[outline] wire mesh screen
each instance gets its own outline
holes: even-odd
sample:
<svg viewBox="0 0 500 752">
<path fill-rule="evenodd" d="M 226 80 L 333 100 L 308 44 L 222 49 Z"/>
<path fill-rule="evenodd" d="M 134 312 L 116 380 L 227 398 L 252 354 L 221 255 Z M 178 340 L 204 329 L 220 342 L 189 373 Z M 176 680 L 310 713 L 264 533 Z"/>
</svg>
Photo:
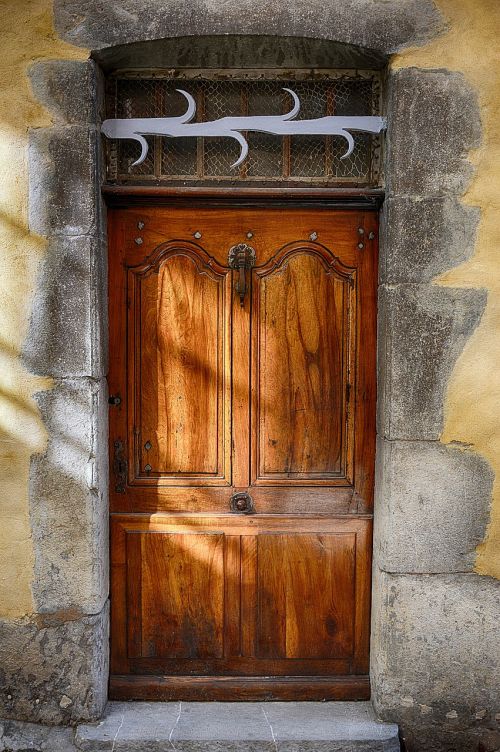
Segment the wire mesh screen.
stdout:
<svg viewBox="0 0 500 752">
<path fill-rule="evenodd" d="M 134 141 L 112 141 L 107 144 L 108 180 L 115 182 L 193 183 L 220 181 L 234 183 L 248 182 L 327 185 L 347 184 L 365 186 L 377 184 L 379 180 L 380 136 L 354 132 L 355 148 L 348 158 L 342 158 L 347 149 L 346 140 L 339 136 L 279 136 L 252 132 L 245 134 L 249 145 L 248 156 L 239 167 L 232 167 L 239 157 L 241 147 L 234 139 L 223 137 L 173 138 L 161 136 L 148 137 L 148 156 L 142 164 L 133 166 L 140 153 L 140 145 Z M 328 115 L 375 115 L 380 113 L 380 83 L 377 73 L 365 72 L 361 75 L 341 73 L 318 80 L 274 79 L 243 80 L 222 78 L 143 76 L 114 78 L 108 83 L 108 117 L 132 118 L 181 116 L 186 112 L 187 100 L 177 91 L 180 87 L 192 95 L 196 103 L 196 115 L 192 122 L 206 122 L 229 116 L 280 115 L 289 112 L 293 104 L 291 96 L 284 88 L 290 88 L 299 96 L 301 107 L 296 119 L 314 119 Z"/>
</svg>

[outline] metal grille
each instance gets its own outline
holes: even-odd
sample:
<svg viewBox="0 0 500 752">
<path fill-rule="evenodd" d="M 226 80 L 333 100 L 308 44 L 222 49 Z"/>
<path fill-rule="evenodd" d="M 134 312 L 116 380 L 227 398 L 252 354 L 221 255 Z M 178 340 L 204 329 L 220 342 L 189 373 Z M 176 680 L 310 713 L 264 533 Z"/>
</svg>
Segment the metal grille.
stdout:
<svg viewBox="0 0 500 752">
<path fill-rule="evenodd" d="M 340 159 L 347 149 L 345 139 L 335 136 L 278 136 L 256 133 L 248 133 L 249 153 L 244 163 L 237 168 L 230 167 L 239 157 L 239 145 L 231 138 L 182 138 L 152 137 L 148 139 L 149 149 L 148 156 L 142 164 L 132 167 L 141 150 L 136 141 L 111 141 L 107 143 L 107 179 L 116 182 L 193 184 L 219 182 L 231 183 L 256 182 L 267 184 L 357 185 L 362 186 L 377 185 L 379 181 L 380 137 L 367 134 L 354 134 L 356 147 L 347 159 Z M 192 94 L 197 104 L 196 121 L 203 122 L 227 116 L 284 114 L 290 110 L 293 101 L 283 87 L 293 89 L 300 98 L 301 109 L 297 119 L 317 118 L 327 115 L 380 115 L 380 82 L 378 73 L 367 71 L 329 71 L 307 81 L 305 73 L 295 78 L 281 76 L 250 79 L 247 72 L 244 78 L 224 72 L 209 78 L 204 74 L 191 71 L 168 76 L 156 73 L 148 76 L 135 74 L 109 79 L 106 116 L 119 118 L 140 117 L 166 117 L 182 115 L 186 109 L 186 100 L 175 90 L 180 87 Z"/>
</svg>

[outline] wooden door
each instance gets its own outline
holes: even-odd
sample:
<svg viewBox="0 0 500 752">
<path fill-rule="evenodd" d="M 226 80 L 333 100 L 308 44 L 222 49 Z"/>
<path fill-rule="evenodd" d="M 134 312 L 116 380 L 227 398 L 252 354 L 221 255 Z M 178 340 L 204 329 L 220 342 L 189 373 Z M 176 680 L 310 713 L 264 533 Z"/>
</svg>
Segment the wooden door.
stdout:
<svg viewBox="0 0 500 752">
<path fill-rule="evenodd" d="M 360 699 L 369 697 L 368 667 L 371 541 L 374 454 L 377 216 L 372 210 L 323 208 L 173 206 L 118 208 L 110 211 L 109 290 L 110 310 L 110 429 L 112 565 L 112 641 L 111 696 L 118 699 Z M 244 273 L 245 295 L 240 272 L 229 267 L 229 250 L 243 243 L 254 249 L 253 266 Z"/>
</svg>

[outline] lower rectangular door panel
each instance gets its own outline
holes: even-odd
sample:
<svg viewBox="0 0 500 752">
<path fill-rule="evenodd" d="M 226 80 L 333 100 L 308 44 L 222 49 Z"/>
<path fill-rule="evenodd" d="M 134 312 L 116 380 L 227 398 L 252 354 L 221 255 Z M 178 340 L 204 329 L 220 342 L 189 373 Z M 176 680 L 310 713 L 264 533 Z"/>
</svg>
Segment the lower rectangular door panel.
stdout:
<svg viewBox="0 0 500 752">
<path fill-rule="evenodd" d="M 287 696 L 290 689 L 274 687 L 269 677 L 295 677 L 297 686 L 319 676 L 318 696 L 330 697 L 343 677 L 358 675 L 360 679 L 367 673 L 369 619 L 365 601 L 370 586 L 370 519 L 259 518 L 207 518 L 113 515 L 112 519 L 113 641 L 112 672 L 123 686 L 126 674 L 137 679 L 152 676 L 170 677 L 170 689 L 163 687 L 162 696 L 177 697 L 183 694 L 174 677 L 262 677 L 263 695 Z M 139 697 L 149 696 L 143 687 Z M 333 687 L 324 683 L 329 676 Z"/>
</svg>

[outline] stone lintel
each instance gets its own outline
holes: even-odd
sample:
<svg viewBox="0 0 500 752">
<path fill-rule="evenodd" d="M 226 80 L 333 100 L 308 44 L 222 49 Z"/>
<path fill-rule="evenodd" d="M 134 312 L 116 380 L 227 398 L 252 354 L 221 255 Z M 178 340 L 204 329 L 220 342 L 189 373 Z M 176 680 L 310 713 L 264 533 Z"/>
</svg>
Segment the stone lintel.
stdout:
<svg viewBox="0 0 500 752">
<path fill-rule="evenodd" d="M 156 0 L 144 0 L 139 4 L 131 3 L 126 11 L 121 0 L 109 0 L 105 3 L 94 0 L 55 0 L 54 7 L 55 26 L 60 36 L 72 44 L 94 50 L 121 44 L 194 35 L 255 35 L 305 37 L 331 40 L 364 47 L 385 53 L 393 52 L 406 46 L 421 44 L 444 29 L 444 19 L 432 0 L 387 0 L 383 3 L 372 0 L 355 0 L 325 4 L 322 0 L 297 0 L 291 4 L 282 0 L 274 4 L 271 14 L 266 0 L 244 0 L 237 5 L 213 3 L 202 0 L 191 0 L 188 11 L 182 0 L 171 0 L 167 8 Z"/>
</svg>

